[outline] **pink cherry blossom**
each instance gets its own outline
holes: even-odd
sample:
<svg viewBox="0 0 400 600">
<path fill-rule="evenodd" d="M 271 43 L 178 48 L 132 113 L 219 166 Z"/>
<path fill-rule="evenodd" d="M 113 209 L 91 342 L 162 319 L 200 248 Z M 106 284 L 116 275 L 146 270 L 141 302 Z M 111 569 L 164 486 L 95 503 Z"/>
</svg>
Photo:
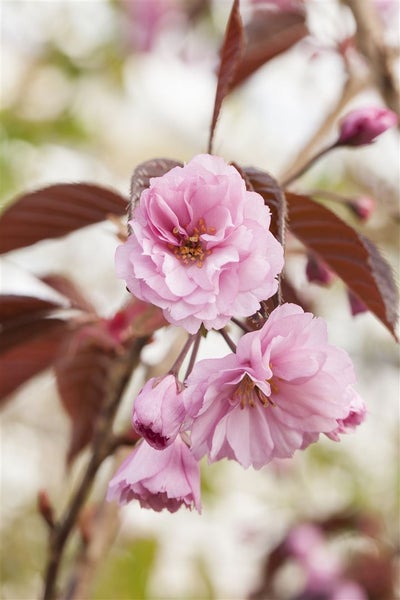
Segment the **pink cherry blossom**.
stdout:
<svg viewBox="0 0 400 600">
<path fill-rule="evenodd" d="M 161 177 L 152 178 L 148 189 L 143 191 L 130 223 L 132 233 L 126 242 L 116 250 L 116 274 L 125 280 L 129 289 L 136 297 L 161 307 L 165 317 L 169 322 L 183 327 L 191 333 L 197 332 L 202 323 L 207 329 L 223 327 L 233 315 L 248 316 L 259 310 L 260 301 L 271 297 L 277 290 L 277 277 L 283 266 L 283 248 L 269 231 L 270 213 L 259 194 L 246 190 L 245 182 L 237 170 L 219 157 L 199 154 L 183 167 L 175 167 Z"/>
<path fill-rule="evenodd" d="M 397 114 L 388 109 L 380 107 L 373 106 L 356 109 L 347 114 L 341 121 L 339 139 L 336 145 L 343 145 L 358 146 L 368 144 L 374 141 L 376 137 L 397 124 L 398 120 Z"/>
<path fill-rule="evenodd" d="M 352 363 L 346 352 L 328 343 L 326 323 L 294 304 L 284 304 L 274 310 L 261 329 L 244 335 L 239 341 L 236 352 L 221 358 L 203 360 L 197 363 L 187 381 L 184 399 L 189 414 L 193 419 L 191 430 L 192 451 L 197 459 L 207 454 L 211 462 L 224 458 L 235 459 L 245 467 L 252 466 L 259 469 L 274 458 L 290 458 L 295 451 L 316 440 L 321 432 L 332 432 L 338 428 L 338 420 L 348 417 L 353 397 L 347 390 L 355 381 Z"/>
<path fill-rule="evenodd" d="M 349 406 L 347 415 L 343 418 L 337 420 L 337 428 L 330 432 L 325 433 L 328 437 L 335 441 L 340 441 L 340 434 L 344 434 L 352 432 L 357 427 L 365 420 L 367 410 L 364 402 L 360 395 L 355 390 L 352 386 L 349 386 L 345 393 L 348 397 Z"/>
<path fill-rule="evenodd" d="M 172 443 L 176 437 L 186 414 L 181 392 L 181 385 L 172 374 L 159 378 L 152 378 L 147 381 L 134 402 L 132 417 L 132 424 L 136 431 L 142 435 L 150 445 L 159 450 L 164 448 Z"/>
<path fill-rule="evenodd" d="M 200 497 L 200 478 L 199 465 L 179 435 L 172 444 L 163 450 L 156 450 L 147 444 L 144 440 L 140 442 L 122 464 L 109 484 L 107 500 L 116 500 L 121 504 L 125 504 L 136 498 L 142 507 L 160 511 L 165 508 L 170 512 L 175 512 L 183 505 L 189 508 L 195 507 L 197 511 L 201 512 Z"/>
</svg>

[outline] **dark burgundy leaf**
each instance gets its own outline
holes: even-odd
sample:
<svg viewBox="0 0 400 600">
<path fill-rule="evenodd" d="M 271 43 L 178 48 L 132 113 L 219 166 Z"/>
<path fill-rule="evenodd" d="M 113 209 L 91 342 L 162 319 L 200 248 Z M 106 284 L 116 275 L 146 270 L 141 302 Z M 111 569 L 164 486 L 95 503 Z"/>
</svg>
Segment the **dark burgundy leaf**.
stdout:
<svg viewBox="0 0 400 600">
<path fill-rule="evenodd" d="M 38 336 L 41 337 L 49 335 L 54 331 L 62 330 L 62 329 L 66 330 L 68 326 L 67 322 L 61 319 L 49 318 L 39 318 L 41 319 L 25 320 L 19 319 L 10 323 L 3 329 L 0 338 L 0 355 L 9 351 L 12 347 L 25 344 L 29 340 Z"/>
<path fill-rule="evenodd" d="M 270 230 L 280 243 L 284 245 L 287 214 L 287 208 L 285 196 L 277 181 L 268 173 L 252 167 L 243 168 L 243 172 L 250 183 L 254 191 L 260 194 L 271 211 L 271 223 Z"/>
<path fill-rule="evenodd" d="M 275 12 L 260 9 L 256 11 L 255 15 L 245 28 L 246 41 L 246 47 L 240 62 L 237 67 L 229 88 L 231 90 L 240 84 L 268 61 L 289 49 L 309 33 L 305 21 L 305 11 L 293 12 Z"/>
<path fill-rule="evenodd" d="M 101 343 L 97 344 L 95 339 L 81 340 L 79 331 L 77 336 L 71 339 L 69 346 L 57 362 L 55 368 L 57 385 L 63 405 L 72 422 L 72 435 L 67 459 L 69 464 L 75 457 L 92 439 L 96 419 L 103 405 L 108 389 L 108 379 L 115 355 L 112 349 L 104 347 Z"/>
<path fill-rule="evenodd" d="M 239 9 L 239 0 L 234 0 L 226 29 L 225 35 L 220 54 L 220 62 L 217 79 L 217 85 L 213 112 L 210 129 L 208 148 L 208 152 L 211 153 L 215 127 L 217 122 L 222 103 L 230 88 L 234 79 L 238 65 L 241 59 L 244 49 L 244 31 Z"/>
<path fill-rule="evenodd" d="M 41 240 L 51 238 L 57 238 L 78 229 L 106 219 L 110 215 L 123 215 L 127 207 L 127 202 L 124 197 L 109 189 L 91 184 L 78 183 L 74 184 L 57 184 L 20 196 L 0 215 L 0 254 L 19 248 L 31 245 Z"/>
<path fill-rule="evenodd" d="M 146 161 L 138 165 L 134 171 L 131 179 L 130 202 L 129 218 L 132 216 L 132 212 L 136 205 L 143 190 L 149 187 L 151 178 L 162 176 L 176 166 L 182 166 L 182 163 L 172 159 L 160 158 Z"/>
<path fill-rule="evenodd" d="M 69 326 L 67 322 L 59 320 L 57 327 L 53 322 L 53 327 L 46 329 L 23 344 L 15 345 L 1 356 L 0 383 L 0 400 L 2 404 L 18 387 L 43 370 L 51 366 L 57 357 L 69 331 Z"/>
<path fill-rule="evenodd" d="M 42 317 L 52 311 L 63 307 L 62 304 L 52 301 L 30 296 L 22 295 L 6 294 L 8 295 L 0 295 L 0 326 L 5 327 L 12 322 L 21 319 L 35 319 L 39 317 Z"/>
<path fill-rule="evenodd" d="M 289 216 L 289 228 L 302 243 L 318 255 L 345 282 L 348 287 L 368 308 L 382 322 L 396 338 L 395 327 L 397 320 L 398 294 L 390 267 L 373 243 L 358 233 L 328 209 L 307 196 L 286 192 Z"/>
<path fill-rule="evenodd" d="M 64 276 L 56 274 L 50 274 L 40 278 L 44 283 L 58 292 L 70 301 L 70 306 L 72 307 L 89 313 L 96 314 L 96 310 L 87 298 L 85 298 L 81 291 L 77 287 L 73 281 Z"/>
</svg>

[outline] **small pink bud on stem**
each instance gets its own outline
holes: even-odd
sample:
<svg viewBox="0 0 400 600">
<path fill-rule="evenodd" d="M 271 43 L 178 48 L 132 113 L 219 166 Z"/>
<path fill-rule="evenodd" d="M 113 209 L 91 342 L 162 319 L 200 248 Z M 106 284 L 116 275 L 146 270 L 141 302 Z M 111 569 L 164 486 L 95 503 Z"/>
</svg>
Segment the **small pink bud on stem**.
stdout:
<svg viewBox="0 0 400 600">
<path fill-rule="evenodd" d="M 340 131 L 337 146 L 360 146 L 372 143 L 376 138 L 390 128 L 396 125 L 399 120 L 395 112 L 385 108 L 372 106 L 356 109 L 350 112 L 344 117 L 340 123 Z"/>
</svg>

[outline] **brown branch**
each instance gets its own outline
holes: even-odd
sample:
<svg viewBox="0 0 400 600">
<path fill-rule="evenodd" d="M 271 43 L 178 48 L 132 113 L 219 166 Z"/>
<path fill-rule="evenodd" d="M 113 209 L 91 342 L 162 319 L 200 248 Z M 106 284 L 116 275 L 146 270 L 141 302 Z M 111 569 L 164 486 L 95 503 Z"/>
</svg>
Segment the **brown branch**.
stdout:
<svg viewBox="0 0 400 600">
<path fill-rule="evenodd" d="M 87 543 L 82 545 L 82 549 L 75 562 L 70 579 L 65 588 L 63 596 L 63 600 L 81 600 L 84 598 L 89 598 L 92 583 L 99 565 L 105 557 L 117 534 L 119 523 L 119 511 L 116 503 L 109 503 L 104 501 L 97 509 L 92 520 L 90 538 Z"/>
<path fill-rule="evenodd" d="M 360 52 L 366 59 L 370 68 L 372 82 L 377 88 L 381 94 L 387 106 L 400 115 L 399 92 L 399 85 L 395 75 L 395 67 L 391 50 L 385 45 L 383 24 L 380 18 L 376 7 L 371 0 L 342 0 L 352 11 L 357 26 L 356 39 L 357 47 Z"/>
<path fill-rule="evenodd" d="M 64 514 L 54 526 L 50 534 L 49 543 L 49 551 L 45 577 L 45 585 L 43 600 L 53 600 L 56 596 L 56 584 L 66 543 L 76 524 L 79 514 L 90 491 L 97 472 L 104 459 L 108 456 L 110 449 L 110 441 L 112 437 L 112 425 L 124 391 L 132 372 L 139 362 L 140 352 L 142 348 L 149 339 L 142 338 L 135 341 L 127 353 L 116 362 L 109 383 L 109 394 L 97 421 L 95 432 L 92 443 L 92 452 L 88 465 L 80 483 L 75 492 Z"/>
<path fill-rule="evenodd" d="M 314 157 L 320 153 L 320 149 L 324 142 L 327 136 L 335 125 L 342 112 L 351 99 L 359 93 L 366 85 L 366 81 L 359 78 L 350 72 L 348 78 L 343 88 L 342 93 L 336 104 L 310 139 L 298 154 L 291 165 L 281 177 L 281 181 L 291 181 L 304 171 L 306 166 L 310 163 L 314 163 Z"/>
</svg>

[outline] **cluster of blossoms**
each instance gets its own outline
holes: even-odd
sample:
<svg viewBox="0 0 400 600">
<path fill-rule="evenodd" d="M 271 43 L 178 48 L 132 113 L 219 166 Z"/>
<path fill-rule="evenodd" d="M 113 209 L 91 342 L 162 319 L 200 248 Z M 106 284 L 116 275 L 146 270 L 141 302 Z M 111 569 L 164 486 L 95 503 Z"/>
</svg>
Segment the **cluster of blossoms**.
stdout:
<svg viewBox="0 0 400 600">
<path fill-rule="evenodd" d="M 220 157 L 200 154 L 183 167 L 175 167 L 163 176 L 151 179 L 149 188 L 143 191 L 130 221 L 131 235 L 116 251 L 116 270 L 135 297 L 161 307 L 167 321 L 188 330 L 189 336 L 184 353 L 193 347 L 189 372 L 181 382 L 178 367 L 162 377 L 149 379 L 135 400 L 131 425 L 143 437 L 109 484 L 108 498 L 124 503 L 136 498 L 145 507 L 175 511 L 183 504 L 200 510 L 200 487 L 199 460 L 206 455 L 211 463 L 224 458 L 236 460 L 245 467 L 261 468 L 275 458 L 287 458 L 317 440 L 322 432 L 335 441 L 361 423 L 365 415 L 365 405 L 353 387 L 355 377 L 350 357 L 342 350 L 328 343 L 326 323 L 294 304 L 282 304 L 270 313 L 259 329 L 245 331 L 236 347 L 230 342 L 230 352 L 222 358 L 193 361 L 201 337 L 210 329 L 220 330 L 228 338 L 224 328 L 232 318 L 250 317 L 260 311 L 261 303 L 277 293 L 279 275 L 284 265 L 283 248 L 270 232 L 270 211 L 259 194 L 248 190 L 240 173 Z"/>
</svg>

